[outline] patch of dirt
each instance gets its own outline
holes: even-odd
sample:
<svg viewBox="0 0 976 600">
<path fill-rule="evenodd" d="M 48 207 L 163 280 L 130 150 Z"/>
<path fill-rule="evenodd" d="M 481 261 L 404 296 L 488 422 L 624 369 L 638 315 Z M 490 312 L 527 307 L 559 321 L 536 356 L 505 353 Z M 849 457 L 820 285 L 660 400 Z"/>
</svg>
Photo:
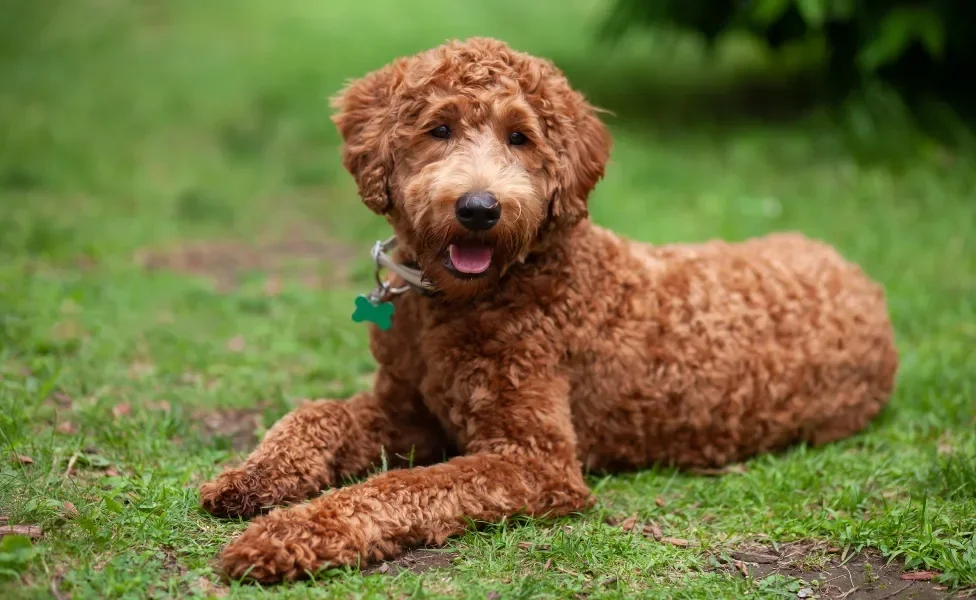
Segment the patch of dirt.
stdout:
<svg viewBox="0 0 976 600">
<path fill-rule="evenodd" d="M 385 561 L 362 570 L 362 575 L 380 574 L 395 575 L 401 570 L 408 570 L 418 575 L 433 569 L 450 567 L 459 553 L 444 550 L 422 549 L 417 549 L 406 553 L 391 561 Z"/>
<path fill-rule="evenodd" d="M 896 561 L 888 564 L 878 551 L 869 549 L 857 554 L 844 556 L 839 549 L 822 542 L 800 542 L 778 545 L 778 549 L 768 544 L 750 543 L 741 546 L 719 561 L 738 575 L 761 580 L 774 575 L 781 575 L 806 581 L 810 586 L 798 590 L 796 598 L 844 599 L 849 600 L 930 600 L 963 597 L 932 581 L 939 574 L 905 571 L 903 563 Z"/>
<path fill-rule="evenodd" d="M 349 277 L 349 266 L 354 259 L 368 255 L 369 248 L 354 246 L 339 242 L 321 234 L 311 236 L 294 231 L 287 240 L 275 239 L 249 243 L 242 241 L 224 240 L 197 241 L 169 247 L 145 250 L 137 254 L 136 261 L 149 271 L 165 270 L 205 277 L 211 280 L 218 291 L 226 292 L 236 288 L 245 274 L 259 272 L 267 274 L 265 290 L 268 295 L 275 295 L 281 290 L 281 278 L 296 278 L 308 287 L 317 288 L 347 281 Z"/>
<path fill-rule="evenodd" d="M 202 424 L 203 431 L 210 436 L 219 436 L 229 438 L 232 449 L 238 452 L 250 451 L 258 442 L 258 431 L 264 429 L 264 406 L 224 409 L 209 412 L 205 412 L 195 415 L 197 421 Z"/>
</svg>

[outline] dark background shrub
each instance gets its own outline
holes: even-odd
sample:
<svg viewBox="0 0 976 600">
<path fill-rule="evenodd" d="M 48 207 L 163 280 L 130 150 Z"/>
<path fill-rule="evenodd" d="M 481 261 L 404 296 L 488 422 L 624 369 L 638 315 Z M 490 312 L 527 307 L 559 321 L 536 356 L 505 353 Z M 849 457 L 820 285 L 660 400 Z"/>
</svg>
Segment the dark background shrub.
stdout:
<svg viewBox="0 0 976 600">
<path fill-rule="evenodd" d="M 710 44 L 727 34 L 747 34 L 761 40 L 774 52 L 787 46 L 820 42 L 822 72 L 833 99 L 843 99 L 879 83 L 889 86 L 910 104 L 934 100 L 950 104 L 955 110 L 965 113 L 976 96 L 970 81 L 976 69 L 976 2 L 969 0 L 933 0 L 926 2 L 884 0 L 614 0 L 602 31 L 604 38 L 615 38 L 636 30 L 656 28 L 675 28 L 700 33 Z"/>
</svg>

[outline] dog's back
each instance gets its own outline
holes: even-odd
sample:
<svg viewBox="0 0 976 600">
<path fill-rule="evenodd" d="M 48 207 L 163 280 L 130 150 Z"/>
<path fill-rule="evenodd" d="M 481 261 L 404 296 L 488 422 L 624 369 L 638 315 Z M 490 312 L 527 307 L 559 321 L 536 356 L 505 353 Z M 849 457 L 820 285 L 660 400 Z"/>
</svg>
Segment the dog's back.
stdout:
<svg viewBox="0 0 976 600">
<path fill-rule="evenodd" d="M 657 247 L 625 241 L 598 227 L 580 227 L 572 256 L 573 272 L 590 280 L 576 283 L 581 295 L 565 301 L 587 304 L 588 311 L 556 311 L 587 315 L 583 323 L 563 328 L 567 371 L 571 374 L 573 412 L 582 462 L 592 468 L 636 467 L 655 462 L 694 466 L 723 464 L 799 441 L 822 443 L 848 436 L 863 428 L 890 397 L 898 360 L 882 289 L 830 247 L 795 234 L 778 234 L 734 244 L 725 242 Z"/>
</svg>

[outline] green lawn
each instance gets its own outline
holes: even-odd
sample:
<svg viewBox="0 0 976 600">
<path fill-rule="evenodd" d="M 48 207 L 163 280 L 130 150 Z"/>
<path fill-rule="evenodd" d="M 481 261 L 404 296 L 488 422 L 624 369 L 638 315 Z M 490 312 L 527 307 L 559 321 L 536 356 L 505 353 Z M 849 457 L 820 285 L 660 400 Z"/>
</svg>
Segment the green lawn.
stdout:
<svg viewBox="0 0 976 600">
<path fill-rule="evenodd" d="M 766 123 L 741 110 L 757 103 L 782 114 L 776 97 L 715 97 L 758 61 L 748 48 L 730 49 L 716 66 L 704 63 L 689 44 L 675 50 L 639 39 L 613 49 L 592 44 L 599 0 L 474 2 L 379 0 L 361 3 L 247 0 L 50 0 L 43 11 L 30 0 L 7 2 L 0 32 L 0 517 L 44 531 L 29 550 L 9 535 L 0 546 L 0 598 L 122 598 L 269 595 L 277 597 L 677 598 L 795 597 L 799 583 L 788 574 L 744 576 L 723 559 L 748 543 L 820 542 L 845 557 L 870 547 L 910 569 L 939 571 L 938 583 L 953 589 L 976 585 L 976 161 L 936 147 L 923 147 L 911 166 L 897 170 L 859 165 L 844 148 L 845 135 L 817 113 Z M 372 368 L 363 327 L 350 321 L 354 296 L 370 286 L 369 246 L 387 227 L 359 204 L 350 178 L 342 171 L 326 99 L 344 82 L 401 55 L 472 34 L 493 35 L 555 60 L 596 101 L 617 113 L 607 118 L 617 141 L 611 166 L 591 201 L 593 219 L 626 235 L 657 243 L 749 236 L 792 228 L 831 242 L 887 286 L 903 361 L 893 404 L 866 434 L 831 446 L 757 458 L 740 471 L 714 478 L 659 469 L 590 480 L 601 504 L 582 517 L 494 526 L 449 542 L 450 561 L 422 574 L 327 572 L 319 582 L 265 589 L 222 584 L 213 569 L 213 557 L 244 524 L 216 520 L 198 510 L 196 486 L 248 451 L 255 437 L 304 397 L 344 397 L 368 385 Z M 689 545 L 668 543 L 604 521 L 632 516 Z M 821 550 L 804 560 L 833 560 Z"/>
</svg>

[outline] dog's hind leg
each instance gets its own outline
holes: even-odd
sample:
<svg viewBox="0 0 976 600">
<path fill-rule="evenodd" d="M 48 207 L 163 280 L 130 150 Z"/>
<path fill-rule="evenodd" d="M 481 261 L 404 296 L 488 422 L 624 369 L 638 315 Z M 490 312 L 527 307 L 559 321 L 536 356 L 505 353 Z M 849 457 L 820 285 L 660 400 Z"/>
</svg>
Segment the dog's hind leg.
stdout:
<svg viewBox="0 0 976 600">
<path fill-rule="evenodd" d="M 304 500 L 319 493 L 322 489 L 339 484 L 344 477 L 355 477 L 385 458 L 392 460 L 408 456 L 417 464 L 439 459 L 445 445 L 442 432 L 436 426 L 436 420 L 427 413 L 417 392 L 399 384 L 381 371 L 378 375 L 374 392 L 358 394 L 348 401 L 322 400 L 307 402 L 285 416 L 273 426 L 241 467 L 228 470 L 200 488 L 201 505 L 211 514 L 229 517 L 250 517 L 274 506 Z"/>
</svg>

